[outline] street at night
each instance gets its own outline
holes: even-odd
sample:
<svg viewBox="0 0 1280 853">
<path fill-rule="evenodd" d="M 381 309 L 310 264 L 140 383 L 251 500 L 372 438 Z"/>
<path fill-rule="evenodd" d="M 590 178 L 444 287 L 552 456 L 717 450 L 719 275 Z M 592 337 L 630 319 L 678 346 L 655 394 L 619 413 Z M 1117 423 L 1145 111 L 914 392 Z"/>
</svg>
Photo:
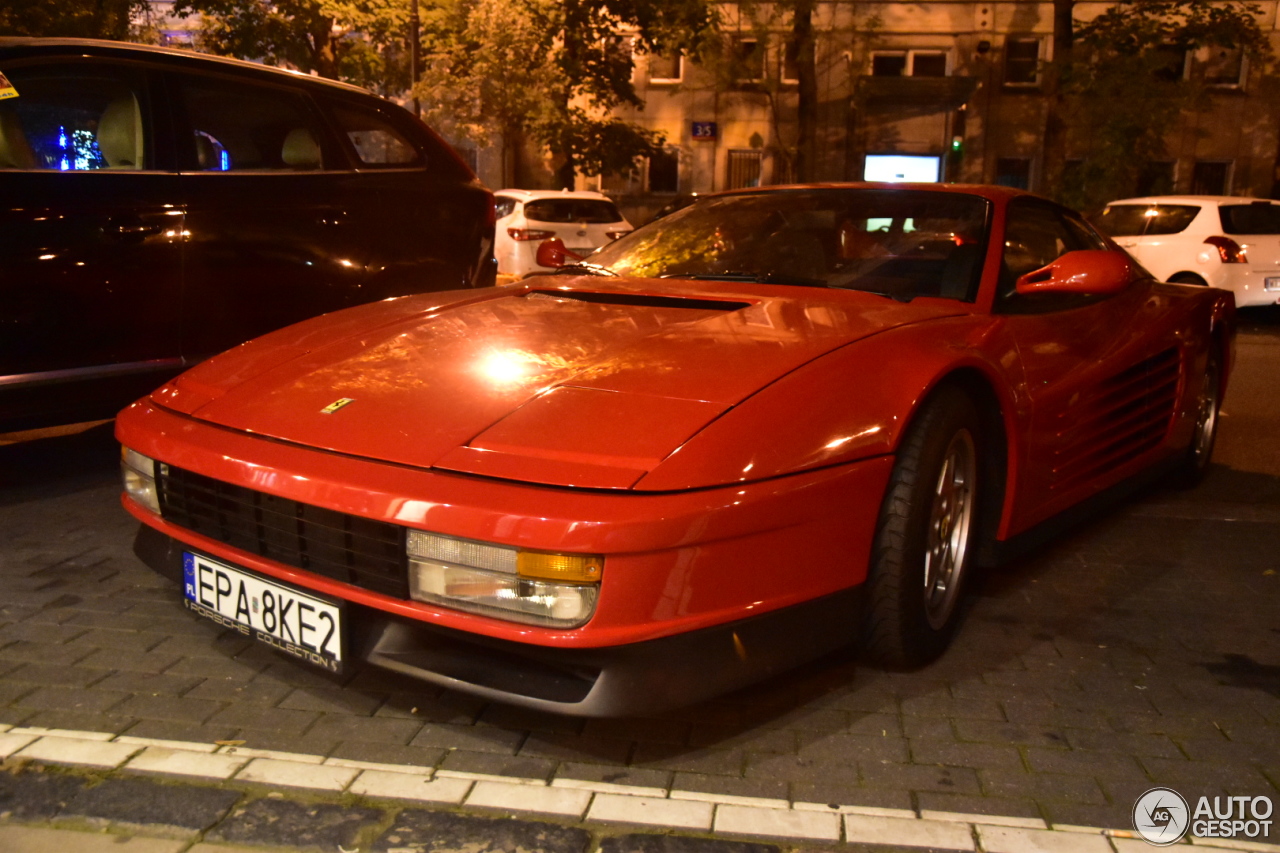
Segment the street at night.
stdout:
<svg viewBox="0 0 1280 853">
<path fill-rule="evenodd" d="M 362 840 L 390 850 L 394 838 L 456 838 L 460 850 L 472 831 L 493 839 L 493 810 L 521 818 L 504 826 L 544 829 L 529 849 L 576 852 L 627 832 L 684 830 L 687 836 L 661 836 L 672 850 L 727 844 L 731 836 L 770 838 L 784 847 L 889 842 L 879 821 L 908 818 L 933 849 L 1030 850 L 1022 831 L 1059 839 L 1057 850 L 1146 849 L 1097 829 L 1128 830 L 1135 798 L 1159 785 L 1186 797 L 1276 797 L 1280 782 L 1280 580 L 1280 450 L 1273 437 L 1279 419 L 1280 325 L 1274 313 L 1245 313 L 1212 471 L 1194 491 L 1149 488 L 986 579 L 956 643 L 941 660 L 916 672 L 892 674 L 839 654 L 736 694 L 648 719 L 577 720 L 490 704 L 369 668 L 332 679 L 183 610 L 177 588 L 142 565 L 131 550 L 136 524 L 119 506 L 118 453 L 108 423 L 79 432 L 10 443 L 0 448 L 0 569 L 6 590 L 0 620 L 0 749 L 9 758 L 0 781 L 0 808 L 21 822 L 0 827 L 0 833 L 166 824 L 180 839 L 161 849 L 184 850 L 197 841 L 329 848 Z M 304 836 L 277 838 L 292 809 L 311 809 Z M 180 768 L 176 754 L 206 761 L 198 769 Z"/>
</svg>

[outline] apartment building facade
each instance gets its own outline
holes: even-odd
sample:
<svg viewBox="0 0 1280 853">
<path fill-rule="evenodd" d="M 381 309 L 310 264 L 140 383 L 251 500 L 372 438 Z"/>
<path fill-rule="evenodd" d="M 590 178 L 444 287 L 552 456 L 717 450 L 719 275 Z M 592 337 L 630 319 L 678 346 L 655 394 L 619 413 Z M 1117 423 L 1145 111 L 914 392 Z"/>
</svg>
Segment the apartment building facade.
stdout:
<svg viewBox="0 0 1280 853">
<path fill-rule="evenodd" d="M 1043 191 L 1046 98 L 1042 83 L 1044 63 L 1052 58 L 1052 3 L 943 0 L 917 3 L 819 2 L 815 14 L 818 96 L 816 176 L 819 180 L 916 179 L 996 183 Z M 579 188 L 603 189 L 641 219 L 680 195 L 791 181 L 797 125 L 797 74 L 789 48 L 789 20 L 779 13 L 771 20 L 768 6 L 724 5 L 729 41 L 723 57 L 702 65 L 679 55 L 636 54 L 633 80 L 645 107 L 619 110 L 616 115 L 666 135 L 667 151 L 642 163 L 631 175 L 579 178 Z M 1276 183 L 1280 109 L 1274 80 L 1233 51 L 1207 50 L 1183 57 L 1181 72 L 1210 82 L 1205 108 L 1187 112 L 1165 133 L 1165 158 L 1146 165 L 1141 182 L 1142 191 L 1271 196 Z M 1264 2 L 1260 24 L 1280 48 L 1276 2 Z M 1111 3 L 1076 3 L 1075 18 L 1088 21 Z M 476 162 L 485 178 L 490 151 L 482 150 Z"/>
</svg>

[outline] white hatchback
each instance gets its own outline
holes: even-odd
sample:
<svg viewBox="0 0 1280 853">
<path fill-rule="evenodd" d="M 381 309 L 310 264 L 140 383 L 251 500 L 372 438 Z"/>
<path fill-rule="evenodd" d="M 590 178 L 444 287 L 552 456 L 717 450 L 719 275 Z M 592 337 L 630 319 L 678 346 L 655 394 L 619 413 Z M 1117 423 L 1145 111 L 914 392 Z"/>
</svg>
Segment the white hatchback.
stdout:
<svg viewBox="0 0 1280 853">
<path fill-rule="evenodd" d="M 495 255 L 499 273 L 519 278 L 553 270 L 539 265 L 536 259 L 537 248 L 543 241 L 558 237 L 569 251 L 583 258 L 604 245 L 633 230 L 611 199 L 601 193 L 586 191 L 581 192 L 505 189 L 495 193 L 496 215 Z"/>
<path fill-rule="evenodd" d="M 1160 280 L 1217 287 L 1234 292 L 1237 306 L 1273 305 L 1280 302 L 1280 202 L 1242 197 L 1214 196 L 1161 196 L 1119 200 L 1109 203 L 1094 223 Z"/>
</svg>

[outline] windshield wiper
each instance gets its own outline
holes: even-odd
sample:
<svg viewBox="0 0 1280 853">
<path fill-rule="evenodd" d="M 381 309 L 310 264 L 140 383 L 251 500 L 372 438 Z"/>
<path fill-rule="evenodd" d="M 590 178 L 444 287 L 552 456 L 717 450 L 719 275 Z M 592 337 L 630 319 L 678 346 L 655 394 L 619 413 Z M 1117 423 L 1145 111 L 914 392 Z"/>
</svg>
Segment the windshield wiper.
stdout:
<svg viewBox="0 0 1280 853">
<path fill-rule="evenodd" d="M 584 262 L 579 262 L 572 264 L 568 264 L 557 269 L 550 274 L 554 275 L 559 274 L 577 274 L 584 273 L 590 275 L 618 277 L 617 273 L 601 265 Z"/>
<path fill-rule="evenodd" d="M 818 287 L 829 287 L 828 283 L 824 280 L 785 275 L 772 272 L 764 273 L 757 273 L 741 271 L 728 271 L 723 273 L 706 274 L 688 273 L 677 273 L 665 274 L 659 277 L 666 280 L 670 278 L 696 280 L 742 282 Z"/>
</svg>

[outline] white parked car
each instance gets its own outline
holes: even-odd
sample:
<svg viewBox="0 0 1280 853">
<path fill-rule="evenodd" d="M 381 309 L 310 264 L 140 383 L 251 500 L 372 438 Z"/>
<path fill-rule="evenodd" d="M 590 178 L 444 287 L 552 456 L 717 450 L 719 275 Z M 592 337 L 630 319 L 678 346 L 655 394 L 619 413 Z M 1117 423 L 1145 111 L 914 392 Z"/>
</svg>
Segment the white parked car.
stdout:
<svg viewBox="0 0 1280 853">
<path fill-rule="evenodd" d="M 1280 301 L 1280 201 L 1240 197 L 1187 195 L 1125 199 L 1111 202 L 1094 222 L 1159 280 L 1218 287 L 1234 292 L 1237 306 L 1273 305 Z"/>
<path fill-rule="evenodd" d="M 558 237 L 572 254 L 584 257 L 604 245 L 633 230 L 611 199 L 601 193 L 588 191 L 559 191 L 504 189 L 494 194 L 497 214 L 495 252 L 499 273 L 520 277 L 552 271 L 552 267 L 539 266 L 536 259 L 537 248 L 543 241 Z"/>
</svg>

